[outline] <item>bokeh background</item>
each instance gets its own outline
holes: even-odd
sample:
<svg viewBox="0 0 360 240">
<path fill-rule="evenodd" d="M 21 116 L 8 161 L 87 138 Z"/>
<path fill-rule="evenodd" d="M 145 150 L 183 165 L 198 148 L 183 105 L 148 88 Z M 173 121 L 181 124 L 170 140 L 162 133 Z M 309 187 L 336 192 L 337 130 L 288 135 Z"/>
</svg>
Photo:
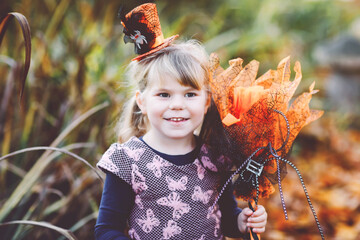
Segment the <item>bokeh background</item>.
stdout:
<svg viewBox="0 0 360 240">
<path fill-rule="evenodd" d="M 43 150 L 31 151 L 27 148 L 38 146 L 58 147 L 76 154 L 94 166 L 102 154 L 112 142 L 116 141 L 115 126 L 121 112 L 122 106 L 130 95 L 123 74 L 126 66 L 134 56 L 132 45 L 123 43 L 122 27 L 117 17 L 117 11 L 120 5 L 120 0 L 0 0 L 0 18 L 13 11 L 23 13 L 30 23 L 32 48 L 31 63 L 22 103 L 19 103 L 19 80 L 16 74 L 24 61 L 24 42 L 19 24 L 14 20 L 10 23 L 0 48 L 0 156 L 19 150 L 27 151 L 0 161 L 0 224 L 17 220 L 42 222 L 70 230 L 78 239 L 93 239 L 93 231 L 101 196 L 102 182 L 93 169 L 78 159 L 58 151 Z M 297 60 L 302 63 L 303 79 L 296 94 L 306 91 L 314 80 L 320 92 L 313 96 L 311 108 L 325 110 L 323 117 L 305 127 L 295 141 L 290 159 L 300 170 L 325 233 L 326 239 L 351 240 L 360 239 L 360 26 L 360 2 L 353 0 L 179 0 L 158 0 L 157 5 L 165 37 L 178 33 L 182 40 L 194 38 L 203 42 L 208 53 L 215 52 L 220 56 L 222 66 L 227 68 L 229 59 L 240 57 L 247 63 L 254 59 L 260 61 L 259 77 L 269 69 L 275 69 L 280 60 L 290 55 L 293 65 Z M 278 190 L 268 198 L 259 200 L 269 213 L 267 229 L 261 239 L 321 239 L 295 170 L 289 168 L 287 176 L 283 181 L 285 200 L 290 220 L 285 221 Z M 0 239 L 65 239 L 56 230 L 25 224 L 0 225 Z M 246 206 L 244 202 L 239 201 L 239 206 Z"/>
</svg>

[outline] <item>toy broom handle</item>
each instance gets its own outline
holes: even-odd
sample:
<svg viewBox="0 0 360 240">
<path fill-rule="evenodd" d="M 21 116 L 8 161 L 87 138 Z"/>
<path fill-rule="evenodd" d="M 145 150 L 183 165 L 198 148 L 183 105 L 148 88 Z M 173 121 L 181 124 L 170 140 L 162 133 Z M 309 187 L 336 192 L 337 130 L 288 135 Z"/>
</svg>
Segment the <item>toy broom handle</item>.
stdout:
<svg viewBox="0 0 360 240">
<path fill-rule="evenodd" d="M 253 240 L 260 240 L 260 234 L 257 234 L 253 232 L 252 228 L 250 228 L 250 239 Z M 250 209 L 254 212 L 256 211 L 257 207 L 257 206 L 254 200 L 249 200 L 248 203 Z"/>
</svg>

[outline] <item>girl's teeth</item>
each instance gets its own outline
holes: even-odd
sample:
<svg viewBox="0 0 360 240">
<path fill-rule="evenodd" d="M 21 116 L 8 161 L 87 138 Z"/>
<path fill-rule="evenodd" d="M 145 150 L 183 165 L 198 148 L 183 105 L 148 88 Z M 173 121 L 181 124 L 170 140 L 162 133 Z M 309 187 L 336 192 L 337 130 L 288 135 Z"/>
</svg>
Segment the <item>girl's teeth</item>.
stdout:
<svg viewBox="0 0 360 240">
<path fill-rule="evenodd" d="M 183 118 L 171 118 L 171 121 L 179 121 L 183 120 Z"/>
</svg>

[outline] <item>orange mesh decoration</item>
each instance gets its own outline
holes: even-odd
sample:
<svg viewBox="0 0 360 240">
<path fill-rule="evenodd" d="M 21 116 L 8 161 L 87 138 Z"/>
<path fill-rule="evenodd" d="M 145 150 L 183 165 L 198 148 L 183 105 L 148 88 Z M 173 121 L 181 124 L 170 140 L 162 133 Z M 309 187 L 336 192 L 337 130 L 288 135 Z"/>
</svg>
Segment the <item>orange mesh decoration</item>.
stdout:
<svg viewBox="0 0 360 240">
<path fill-rule="evenodd" d="M 287 214 L 281 187 L 281 181 L 286 173 L 286 163 L 295 169 L 299 177 L 322 238 L 324 239 L 322 230 L 300 174 L 295 165 L 286 159 L 290 151 L 294 140 L 302 128 L 306 125 L 322 116 L 323 111 L 310 109 L 309 104 L 313 94 L 317 92 L 314 88 L 314 83 L 309 87 L 309 91 L 303 93 L 290 104 L 290 101 L 302 78 L 300 62 L 296 62 L 294 67 L 295 79 L 290 82 L 290 57 L 283 58 L 278 65 L 276 70 L 270 70 L 260 77 L 256 78 L 260 62 L 253 60 L 243 68 L 243 61 L 240 57 L 229 61 L 229 67 L 224 70 L 220 65 L 219 57 L 213 53 L 210 57 L 210 85 L 213 98 L 219 112 L 230 147 L 224 150 L 236 168 L 233 174 L 224 185 L 223 190 L 231 181 L 234 186 L 234 193 L 237 197 L 250 202 L 254 201 L 256 205 L 259 198 L 267 197 L 274 192 L 274 184 L 278 184 L 286 220 Z"/>
<path fill-rule="evenodd" d="M 210 84 L 213 98 L 218 110 L 226 131 L 232 140 L 236 142 L 241 149 L 241 154 L 245 157 L 250 156 L 254 151 L 260 147 L 266 147 L 270 142 L 274 149 L 279 149 L 285 141 L 287 130 L 287 126 L 286 122 L 274 109 L 281 111 L 288 119 L 290 130 L 289 138 L 285 146 L 277 154 L 285 157 L 288 153 L 294 140 L 303 126 L 321 117 L 323 111 L 310 109 L 309 105 L 312 95 L 319 91 L 314 90 L 314 83 L 310 86 L 309 91 L 301 95 L 290 105 L 289 103 L 302 78 L 300 62 L 296 62 L 294 68 L 296 75 L 294 81 L 290 81 L 290 57 L 284 58 L 278 65 L 277 70 L 270 70 L 260 77 L 256 79 L 257 72 L 259 67 L 259 62 L 253 60 L 244 67 L 242 66 L 243 60 L 239 58 L 229 61 L 230 66 L 225 70 L 220 66 L 218 56 L 213 53 L 210 57 Z M 261 179 L 262 183 L 260 186 L 260 197 L 266 197 L 274 191 L 272 186 L 267 179 Z M 276 161 L 272 161 L 264 166 L 264 172 L 272 174 L 276 173 L 277 166 Z M 251 194 L 245 195 L 238 194 L 238 197 L 247 200 L 255 197 L 253 190 Z"/>
</svg>

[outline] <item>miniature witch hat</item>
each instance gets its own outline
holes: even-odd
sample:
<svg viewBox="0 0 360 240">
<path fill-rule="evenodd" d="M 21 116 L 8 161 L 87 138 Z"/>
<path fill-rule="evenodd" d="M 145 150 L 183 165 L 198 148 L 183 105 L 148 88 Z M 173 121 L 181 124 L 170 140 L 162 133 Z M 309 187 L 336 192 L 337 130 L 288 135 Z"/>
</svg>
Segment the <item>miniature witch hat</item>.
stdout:
<svg viewBox="0 0 360 240">
<path fill-rule="evenodd" d="M 177 34 L 166 39 L 165 40 L 162 32 L 159 19 L 158 14 L 155 3 L 146 3 L 136 7 L 129 12 L 125 14 L 123 8 L 120 8 L 119 15 L 122 24 L 124 28 L 123 31 L 125 35 L 124 40 L 125 43 L 132 42 L 135 46 L 135 53 L 140 55 L 131 60 L 133 61 L 142 59 L 150 54 L 160 50 L 170 45 L 178 36 Z"/>
</svg>

